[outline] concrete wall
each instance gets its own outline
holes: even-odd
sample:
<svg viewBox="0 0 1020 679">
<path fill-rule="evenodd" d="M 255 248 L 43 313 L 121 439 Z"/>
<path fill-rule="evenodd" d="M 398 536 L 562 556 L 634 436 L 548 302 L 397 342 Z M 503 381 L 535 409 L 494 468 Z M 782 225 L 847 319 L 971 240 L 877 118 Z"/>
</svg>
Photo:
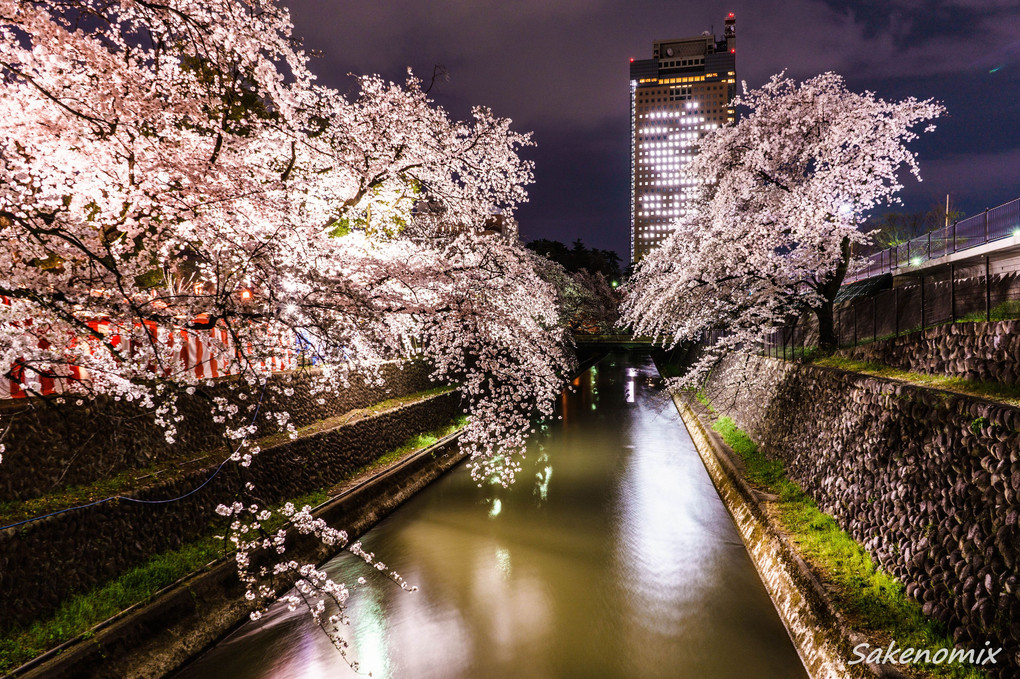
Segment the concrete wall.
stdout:
<svg viewBox="0 0 1020 679">
<path fill-rule="evenodd" d="M 183 417 L 175 445 L 168 445 L 161 429 L 153 424 L 153 412 L 135 404 L 103 397 L 77 405 L 72 397 L 60 405 L 53 400 L 21 399 L 4 403 L 0 409 L 0 431 L 10 427 L 3 439 L 6 449 L 0 469 L 0 501 L 34 498 L 68 487 L 93 483 L 127 471 L 169 460 L 189 460 L 209 452 L 218 454 L 223 450 L 222 427 L 212 422 L 211 398 L 232 395 L 224 381 L 214 387 L 199 389 L 191 397 L 183 393 L 177 405 Z M 353 376 L 348 387 L 338 393 L 319 395 L 309 393 L 309 373 L 281 373 L 273 376 L 273 389 L 267 390 L 263 411 L 279 410 L 281 398 L 298 427 L 390 398 L 431 388 L 428 365 L 412 363 L 384 365 L 381 372 L 383 384 L 374 384 L 361 375 Z M 260 418 L 258 436 L 276 432 L 274 423 Z M 293 396 L 284 396 L 279 387 L 292 387 Z"/>
<path fill-rule="evenodd" d="M 1020 254 L 1014 252 L 1012 253 L 1004 253 L 990 257 L 989 265 L 990 271 L 993 275 L 998 274 L 1013 274 L 1020 273 Z"/>
<path fill-rule="evenodd" d="M 736 420 L 770 457 L 783 460 L 789 475 L 887 570 L 905 584 L 907 593 L 921 603 L 926 614 L 945 623 L 958 644 L 983 648 L 985 640 L 1004 647 L 1012 667 L 1001 675 L 1013 677 L 1020 663 L 1020 525 L 1020 409 L 963 396 L 830 369 L 798 365 L 755 356 L 733 356 L 711 375 L 707 390 L 715 408 Z"/>
<path fill-rule="evenodd" d="M 937 265 L 932 264 L 930 259 L 918 268 L 898 270 L 894 280 L 894 285 L 912 284 L 922 274 L 939 278 L 945 278 L 949 276 L 948 267 L 949 262 L 940 258 Z M 1016 274 L 1020 273 L 1020 253 L 1012 247 L 1009 251 L 989 252 L 988 271 L 992 276 Z M 957 276 L 962 278 L 969 277 L 983 277 L 985 273 L 985 264 L 984 257 L 971 251 L 962 251 L 956 255 L 955 265 Z"/>
<path fill-rule="evenodd" d="M 452 420 L 461 411 L 460 393 L 453 391 L 369 418 L 265 449 L 248 469 L 229 462 L 212 481 L 184 500 L 163 504 L 140 504 L 116 501 L 73 511 L 0 532 L 0 590 L 4 604 L 0 625 L 24 622 L 48 614 L 70 594 L 83 591 L 108 580 L 159 551 L 175 548 L 207 531 L 216 516 L 213 510 L 219 503 L 232 501 L 250 480 L 264 506 L 333 484 L 419 433 L 439 428 Z M 213 472 L 219 460 L 212 460 L 201 468 L 164 479 L 132 495 L 140 499 L 155 500 L 179 497 L 199 487 Z"/>
<path fill-rule="evenodd" d="M 839 351 L 840 355 L 859 360 L 880 362 L 901 369 L 925 373 L 964 377 L 968 379 L 1014 384 L 1020 383 L 1020 321 L 1009 321 L 947 324 Z"/>
</svg>

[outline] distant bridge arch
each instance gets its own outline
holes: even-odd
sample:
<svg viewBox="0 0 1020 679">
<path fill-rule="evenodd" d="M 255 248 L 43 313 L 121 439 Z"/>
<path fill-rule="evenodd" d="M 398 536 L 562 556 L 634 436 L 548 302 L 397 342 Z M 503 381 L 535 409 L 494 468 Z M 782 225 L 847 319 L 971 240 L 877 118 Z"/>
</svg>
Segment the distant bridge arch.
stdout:
<svg viewBox="0 0 1020 679">
<path fill-rule="evenodd" d="M 653 344 L 651 337 L 636 337 L 632 335 L 626 334 L 587 335 L 581 334 L 575 334 L 573 337 L 576 345 L 579 347 L 592 348 L 596 347 L 605 348 L 615 347 L 630 348 L 651 348 Z"/>
</svg>

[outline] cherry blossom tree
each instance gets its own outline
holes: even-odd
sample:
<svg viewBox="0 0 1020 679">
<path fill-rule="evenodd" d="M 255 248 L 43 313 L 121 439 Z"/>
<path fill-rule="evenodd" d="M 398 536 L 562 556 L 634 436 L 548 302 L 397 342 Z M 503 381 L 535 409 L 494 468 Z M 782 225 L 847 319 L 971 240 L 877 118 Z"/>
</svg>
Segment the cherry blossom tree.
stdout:
<svg viewBox="0 0 1020 679">
<path fill-rule="evenodd" d="M 934 100 L 886 102 L 871 92 L 852 93 L 838 74 L 826 73 L 799 84 L 779 74 L 759 90 L 745 90 L 733 103 L 749 110 L 736 124 L 719 128 L 702 138 L 696 158 L 687 166 L 686 177 L 698 189 L 692 211 L 675 222 L 673 234 L 639 264 L 623 304 L 624 318 L 637 333 L 651 335 L 669 347 L 701 338 L 708 330 L 723 329 L 728 333 L 687 377 L 693 382 L 723 351 L 756 346 L 764 334 L 809 310 L 817 320 L 820 350 L 832 350 L 837 346 L 833 320 L 833 301 L 853 261 L 850 246 L 867 242 L 868 236 L 857 229 L 872 209 L 881 204 L 895 202 L 905 171 L 920 179 L 916 156 L 906 146 L 918 136 L 913 127 L 942 115 L 944 108 Z"/>
<path fill-rule="evenodd" d="M 225 326 L 245 350 L 229 357 L 259 386 L 265 379 L 260 360 L 278 349 L 273 330 L 302 330 L 327 364 L 347 366 L 352 355 L 363 363 L 394 357 L 427 332 L 426 353 L 438 360 L 454 355 L 441 348 L 441 323 L 457 323 L 464 298 L 490 301 L 470 310 L 471 319 L 488 322 L 500 304 L 518 296 L 508 281 L 519 277 L 530 295 L 543 295 L 548 287 L 533 277 L 514 233 L 499 239 L 481 235 L 497 211 L 510 221 L 533 176 L 516 150 L 531 142 L 485 108 L 474 109 L 471 122 L 455 122 L 429 100 L 414 77 L 401 86 L 368 76 L 351 99 L 314 84 L 303 54 L 295 49 L 287 12 L 271 2 L 187 0 L 170 3 L 76 1 L 50 4 L 3 0 L 3 126 L 0 204 L 4 338 L 0 364 L 54 374 L 71 364 L 88 368 L 89 378 L 73 386 L 92 393 L 114 393 L 148 402 L 160 391 L 197 382 L 143 325 Z M 467 340 L 476 350 L 498 341 L 509 354 L 517 349 L 505 334 L 478 329 L 489 337 Z M 545 313 L 513 311 L 520 321 L 543 333 L 553 327 Z M 118 343 L 86 323 L 97 316 L 120 323 Z M 561 355 L 531 352 L 556 366 Z M 436 377 L 458 372 L 443 362 Z M 519 343 L 540 341 L 523 331 Z M 149 388 L 155 364 L 157 387 Z"/>
<path fill-rule="evenodd" d="M 539 253 L 532 255 L 535 269 L 543 280 L 549 283 L 556 292 L 559 312 L 559 324 L 577 334 L 611 334 L 617 327 L 620 319 L 619 310 L 620 298 L 601 272 L 591 272 L 584 268 L 572 273 L 560 264 Z"/>
<path fill-rule="evenodd" d="M 160 327 L 191 334 L 219 328 L 218 352 L 244 401 L 216 398 L 213 409 L 238 463 L 250 465 L 259 451 L 252 417 L 264 417 L 293 432 L 287 412 L 260 412 L 261 393 L 287 383 L 268 379 L 283 338 L 300 336 L 321 364 L 310 383 L 323 395 L 343 387 L 351 371 L 414 355 L 433 364 L 435 380 L 459 385 L 472 419 L 462 440 L 473 454 L 476 476 L 512 483 L 531 422 L 550 415 L 570 362 L 557 321 L 556 297 L 517 238 L 512 216 L 533 176 L 518 151 L 532 142 L 486 108 L 475 108 L 469 121 L 452 121 L 411 75 L 402 85 L 364 76 L 349 97 L 317 84 L 295 39 L 287 10 L 271 0 L 65 0 L 60 2 L 0 1 L 0 295 L 0 370 L 31 391 L 29 374 L 63 377 L 64 399 L 111 395 L 148 406 L 173 443 L 179 396 L 212 384 L 179 360 L 179 351 L 160 337 Z M 249 587 L 249 597 L 264 604 L 272 593 L 263 569 L 251 568 L 251 549 L 283 551 L 284 539 L 259 530 L 269 512 L 250 497 L 225 498 L 220 512 L 231 518 L 240 574 Z M 325 585 L 314 566 L 282 561 L 269 573 L 298 572 L 309 592 L 342 603 L 343 585 Z M 288 509 L 294 527 L 343 546 L 347 536 L 319 525 L 302 510 Z M 496 216 L 506 225 L 503 235 L 489 234 Z"/>
</svg>

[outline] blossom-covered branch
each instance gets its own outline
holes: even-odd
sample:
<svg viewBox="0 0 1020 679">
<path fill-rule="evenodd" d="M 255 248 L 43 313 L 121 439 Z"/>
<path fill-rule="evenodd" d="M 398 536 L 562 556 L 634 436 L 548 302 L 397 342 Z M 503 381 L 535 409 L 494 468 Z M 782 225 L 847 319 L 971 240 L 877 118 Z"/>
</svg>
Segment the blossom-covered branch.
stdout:
<svg viewBox="0 0 1020 679">
<path fill-rule="evenodd" d="M 871 92 L 857 93 L 848 90 L 840 76 L 827 72 L 800 84 L 777 74 L 760 90 L 745 91 L 734 103 L 749 110 L 736 124 L 719 128 L 701 140 L 698 154 L 685 170 L 699 190 L 691 212 L 675 221 L 673 234 L 639 264 L 623 305 L 624 318 L 637 333 L 651 335 L 669 346 L 700 339 L 708 330 L 723 329 L 727 335 L 687 378 L 695 381 L 722 351 L 754 347 L 765 334 L 808 309 L 817 317 L 820 349 L 834 349 L 833 302 L 848 270 L 856 264 L 851 258 L 851 245 L 868 241 L 858 227 L 876 206 L 896 201 L 903 169 L 920 179 L 916 155 L 905 146 L 918 137 L 913 128 L 944 113 L 942 105 L 931 100 L 884 101 Z"/>
<path fill-rule="evenodd" d="M 532 179 L 532 167 L 518 152 L 532 141 L 486 108 L 475 108 L 469 121 L 452 121 L 411 76 L 402 84 L 364 76 L 350 96 L 316 84 L 284 8 L 270 0 L 0 1 L 0 295 L 0 371 L 15 382 L 27 373 L 62 376 L 79 399 L 105 393 L 150 407 L 172 443 L 178 415 L 175 398 L 212 384 L 180 361 L 179 348 L 161 340 L 160 327 L 187 334 L 216 329 L 225 339 L 213 347 L 233 378 L 228 387 L 249 397 L 214 399 L 213 407 L 236 460 L 250 465 L 259 451 L 252 417 L 265 418 L 294 433 L 287 414 L 261 407 L 274 355 L 296 337 L 322 368 L 308 379 L 322 397 L 343 387 L 351 370 L 411 356 L 432 362 L 435 379 L 459 385 L 472 420 L 463 439 L 476 458 L 476 473 L 511 483 L 533 418 L 549 416 L 567 366 L 552 288 L 535 274 L 531 259 L 517 239 L 513 215 Z M 263 544 L 236 536 L 241 569 L 255 599 L 262 602 L 266 589 L 244 569 L 248 550 Z M 286 565 L 322 596 L 336 597 L 341 588 L 323 585 L 314 568 Z M 247 498 L 224 498 L 224 507 L 249 507 L 257 518 L 267 511 Z M 311 521 L 295 521 L 296 530 L 322 533 Z M 490 235 L 495 220 L 503 224 L 503 235 Z"/>
</svg>

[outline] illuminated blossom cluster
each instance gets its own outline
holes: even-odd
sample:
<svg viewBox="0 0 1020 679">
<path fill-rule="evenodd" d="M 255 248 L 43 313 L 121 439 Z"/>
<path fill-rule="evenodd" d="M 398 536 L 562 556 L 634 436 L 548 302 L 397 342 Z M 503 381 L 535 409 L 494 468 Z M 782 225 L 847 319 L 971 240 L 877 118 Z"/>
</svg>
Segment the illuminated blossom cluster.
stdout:
<svg viewBox="0 0 1020 679">
<path fill-rule="evenodd" d="M 333 581 L 327 573 L 314 565 L 284 558 L 287 541 L 287 529 L 281 528 L 271 531 L 266 529 L 265 523 L 273 518 L 274 513 L 255 504 L 246 505 L 236 501 L 229 506 L 220 504 L 215 512 L 231 520 L 228 538 L 235 550 L 235 560 L 240 578 L 246 586 L 245 598 L 256 606 L 251 615 L 252 620 L 260 620 L 266 608 L 275 598 L 278 578 L 289 575 L 297 577 L 292 593 L 285 594 L 282 599 L 292 611 L 302 604 L 310 612 L 313 622 L 323 630 L 344 659 L 357 671 L 359 663 L 348 656 L 349 645 L 342 633 L 342 627 L 349 624 L 347 605 L 351 592 L 367 582 L 362 576 L 352 585 Z M 390 570 L 370 552 L 365 551 L 360 542 L 350 543 L 346 531 L 335 529 L 313 515 L 311 506 L 299 508 L 288 502 L 277 513 L 288 522 L 287 526 L 302 534 L 316 536 L 322 543 L 338 549 L 345 548 L 405 591 L 414 592 L 418 588 L 408 584 L 396 571 Z M 275 554 L 278 558 L 265 561 L 266 554 Z M 253 556 L 263 562 L 259 565 L 253 564 Z"/>
<path fill-rule="evenodd" d="M 904 169 L 920 179 L 916 156 L 905 145 L 918 137 L 913 128 L 944 113 L 942 105 L 931 100 L 884 101 L 871 92 L 849 92 L 840 76 L 828 72 L 799 84 L 778 74 L 759 90 L 747 90 L 733 102 L 749 111 L 734 125 L 723 126 L 704 137 L 686 173 L 700 188 L 692 213 L 677 220 L 667 241 L 642 260 L 630 284 L 623 306 L 624 319 L 637 333 L 650 335 L 669 346 L 697 340 L 710 330 L 726 330 L 726 335 L 687 376 L 686 384 L 695 382 L 721 353 L 740 347 L 755 348 L 765 334 L 810 309 L 818 323 L 820 349 L 834 349 L 833 302 L 849 267 L 855 266 L 850 247 L 868 240 L 857 228 L 875 206 L 896 201 Z"/>
<path fill-rule="evenodd" d="M 216 328 L 230 339 L 219 348 L 230 364 L 232 398 L 218 398 L 212 407 L 238 462 L 251 465 L 259 448 L 253 437 L 259 417 L 295 434 L 287 413 L 266 408 L 266 389 L 289 389 L 285 380 L 268 380 L 281 345 L 299 336 L 306 356 L 319 364 L 310 388 L 320 400 L 345 387 L 351 372 L 412 356 L 432 363 L 436 380 L 459 384 L 471 420 L 464 438 L 476 459 L 476 474 L 512 481 L 531 421 L 550 416 L 567 362 L 558 325 L 554 290 L 535 274 L 531 259 L 518 241 L 513 215 L 532 179 L 532 167 L 517 152 L 532 142 L 486 108 L 475 108 L 467 121 L 451 120 L 413 76 L 399 84 L 364 76 L 349 96 L 317 84 L 294 37 L 288 11 L 271 0 L 68 0 L 61 2 L 0 0 L 0 296 L 0 368 L 73 378 L 72 366 L 89 374 L 67 387 L 76 400 L 104 393 L 149 407 L 172 443 L 180 417 L 175 400 L 213 383 L 179 362 L 179 350 L 160 340 L 156 327 L 192 334 Z M 256 540 L 245 536 L 263 524 L 265 510 L 241 498 L 229 509 L 240 569 L 256 602 L 266 597 L 257 571 L 249 572 L 251 549 L 283 546 L 279 532 Z M 329 533 L 297 511 L 288 518 L 295 529 L 346 545 L 346 536 Z M 315 570 L 286 563 L 314 588 L 336 600 L 344 590 L 325 585 Z M 116 333 L 97 330 L 97 318 L 116 327 Z"/>
</svg>

